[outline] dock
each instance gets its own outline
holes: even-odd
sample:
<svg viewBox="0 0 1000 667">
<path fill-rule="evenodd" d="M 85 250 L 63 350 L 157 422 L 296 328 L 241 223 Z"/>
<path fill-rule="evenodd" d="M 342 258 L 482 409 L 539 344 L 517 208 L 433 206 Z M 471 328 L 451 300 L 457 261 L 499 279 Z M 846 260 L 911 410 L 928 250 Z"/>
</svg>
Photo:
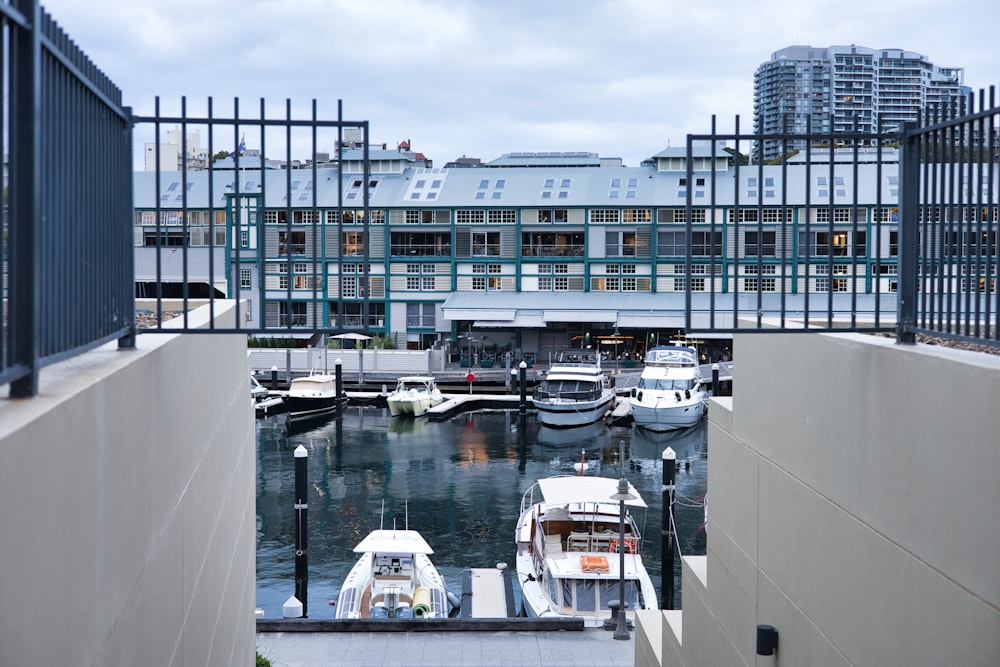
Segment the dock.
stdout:
<svg viewBox="0 0 1000 667">
<path fill-rule="evenodd" d="M 510 570 L 503 562 L 495 568 L 472 568 L 464 570 L 462 574 L 462 597 L 459 617 L 464 619 L 479 618 L 514 618 L 519 616 L 515 606 Z"/>
</svg>

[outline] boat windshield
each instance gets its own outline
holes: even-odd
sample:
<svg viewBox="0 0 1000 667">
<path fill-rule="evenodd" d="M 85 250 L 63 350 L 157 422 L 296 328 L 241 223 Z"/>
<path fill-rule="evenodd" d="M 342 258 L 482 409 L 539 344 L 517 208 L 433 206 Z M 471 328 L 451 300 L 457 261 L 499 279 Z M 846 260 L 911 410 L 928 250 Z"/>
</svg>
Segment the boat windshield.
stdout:
<svg viewBox="0 0 1000 667">
<path fill-rule="evenodd" d="M 645 378 L 640 378 L 639 385 L 639 389 L 668 391 L 675 390 L 686 390 L 695 388 L 693 379 L 679 379 L 651 378 L 647 377 Z"/>
</svg>

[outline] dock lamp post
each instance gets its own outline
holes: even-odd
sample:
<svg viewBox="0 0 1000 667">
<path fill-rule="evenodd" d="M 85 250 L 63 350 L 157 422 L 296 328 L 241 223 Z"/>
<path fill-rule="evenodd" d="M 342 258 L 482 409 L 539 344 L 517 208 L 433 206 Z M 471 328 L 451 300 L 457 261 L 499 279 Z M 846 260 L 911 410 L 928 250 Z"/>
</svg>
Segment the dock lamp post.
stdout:
<svg viewBox="0 0 1000 667">
<path fill-rule="evenodd" d="M 625 507 L 625 502 L 635 498 L 629 491 L 629 486 L 623 471 L 619 480 L 617 493 L 611 496 L 611 500 L 619 500 L 619 542 L 618 546 L 619 554 L 619 598 L 617 607 L 617 623 L 614 633 L 613 638 L 617 640 L 626 640 L 630 638 L 625 612 L 627 605 L 625 597 L 625 553 L 627 548 L 624 529 Z M 623 448 L 623 441 L 620 446 Z"/>
</svg>

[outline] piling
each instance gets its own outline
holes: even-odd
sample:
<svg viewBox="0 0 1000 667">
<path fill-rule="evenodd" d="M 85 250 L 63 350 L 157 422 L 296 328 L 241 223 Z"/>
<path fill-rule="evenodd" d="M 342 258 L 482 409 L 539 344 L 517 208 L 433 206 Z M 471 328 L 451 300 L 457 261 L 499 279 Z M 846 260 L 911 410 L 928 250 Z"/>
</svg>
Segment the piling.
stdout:
<svg viewBox="0 0 1000 667">
<path fill-rule="evenodd" d="M 661 555 L 661 580 L 662 584 L 661 609 L 674 609 L 674 535 L 673 512 L 675 493 L 676 454 L 672 448 L 668 447 L 662 452 L 662 474 L 663 484 L 662 488 Z"/>
<path fill-rule="evenodd" d="M 342 420 L 343 414 L 343 402 L 341 399 L 343 392 L 342 359 L 338 358 L 335 361 L 335 390 L 337 399 L 336 404 L 335 418 L 339 421 Z"/>
<path fill-rule="evenodd" d="M 720 396 L 720 382 L 719 377 L 720 371 L 718 363 L 712 363 L 712 396 Z"/>
<path fill-rule="evenodd" d="M 294 450 L 295 466 L 295 498 L 294 509 L 296 518 L 295 525 L 295 598 L 302 603 L 302 616 L 306 618 L 308 606 L 307 598 L 308 576 L 308 502 L 307 497 L 308 475 L 308 452 L 304 446 L 300 445 Z"/>
<path fill-rule="evenodd" d="M 527 366 L 526 362 L 522 360 L 519 365 L 519 383 L 520 391 L 519 414 L 524 416 L 526 413 L 526 372 Z"/>
</svg>

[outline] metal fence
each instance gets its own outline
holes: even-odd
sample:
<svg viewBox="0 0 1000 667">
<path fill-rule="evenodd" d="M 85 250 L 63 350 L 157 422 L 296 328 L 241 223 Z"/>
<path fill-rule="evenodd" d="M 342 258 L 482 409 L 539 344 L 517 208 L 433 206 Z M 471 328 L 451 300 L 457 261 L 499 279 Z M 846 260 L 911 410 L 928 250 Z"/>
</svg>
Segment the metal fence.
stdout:
<svg viewBox="0 0 1000 667">
<path fill-rule="evenodd" d="M 258 325 L 209 330 L 224 333 L 332 332 L 372 326 L 385 316 L 367 301 L 377 277 L 369 276 L 370 223 L 375 212 L 385 235 L 385 212 L 369 210 L 371 160 L 367 121 L 345 121 L 339 103 L 335 120 L 320 120 L 314 100 L 309 114 L 293 113 L 290 100 L 277 115 L 261 100 L 259 114 L 243 115 L 235 99 L 232 114 L 217 115 L 210 97 L 204 113 L 190 113 L 183 98 L 178 112 L 138 116 L 121 104 L 121 94 L 33 0 L 1 2 L 4 101 L 0 114 L 0 149 L 9 156 L 9 179 L 2 244 L 6 282 L 0 353 L 0 379 L 14 397 L 36 395 L 40 368 L 111 341 L 133 348 L 138 330 L 135 296 L 149 295 L 158 302 L 144 330 L 161 330 L 166 297 L 176 296 L 183 319 L 195 299 L 237 298 L 261 311 Z M 688 137 L 685 223 L 687 255 L 680 280 L 685 284 L 686 328 L 691 333 L 847 330 L 892 333 L 903 343 L 923 334 L 1000 347 L 998 273 L 998 109 L 993 88 L 955 110 L 944 109 L 901 128 L 864 133 L 766 135 L 767 141 L 790 148 L 775 164 L 751 163 L 742 155 L 764 135 L 733 133 L 698 135 Z M 358 308 L 324 316 L 326 266 L 337 261 L 342 275 L 346 256 L 358 273 Z M 358 198 L 345 207 L 342 176 L 321 187 L 337 189 L 336 219 L 320 221 L 318 167 L 322 161 L 343 167 L 353 159 Z M 145 148 L 152 210 L 135 210 L 132 146 L 139 131 L 153 129 Z M 287 266 L 285 276 L 260 276 L 247 291 L 243 276 L 267 269 L 260 262 L 265 243 L 270 257 L 306 257 Z M 725 170 L 693 159 L 696 141 L 730 151 Z M 205 294 L 191 293 L 192 236 L 201 234 L 199 275 L 210 276 Z M 167 124 L 178 127 L 178 154 L 165 155 L 161 136 Z M 135 285 L 135 262 L 156 266 L 149 288 Z M 192 192 L 188 169 L 208 172 L 204 192 Z M 207 150 L 191 152 L 188 137 L 191 130 L 206 132 Z M 361 235 L 351 248 L 342 247 L 345 221 Z M 351 131 L 357 155 L 345 156 L 345 131 Z M 675 248 L 680 234 L 668 230 L 661 243 Z M 317 151 L 319 146 L 338 146 L 333 160 Z M 313 292 L 311 305 L 298 297 L 305 289 Z M 305 164 L 295 164 L 292 155 L 311 155 Z M 275 164 L 265 157 L 270 152 L 286 156 Z M 167 284 L 179 286 L 177 296 L 165 293 Z M 257 149 L 246 150 L 248 130 Z"/>
<path fill-rule="evenodd" d="M 0 115 L 0 149 L 8 158 L 9 187 L 5 193 L 7 215 L 2 242 L 6 276 L 5 307 L 0 344 L 0 384 L 9 384 L 11 397 L 36 395 L 40 368 L 116 339 L 122 348 L 135 345 L 132 248 L 131 126 L 128 109 L 121 106 L 121 92 L 90 62 L 34 0 L 14 0 L 0 5 L 4 41 L 0 45 L 5 100 Z"/>
<path fill-rule="evenodd" d="M 741 156 L 766 136 L 739 133 L 717 133 L 714 118 L 711 134 L 688 137 L 686 237 L 689 245 L 685 271 L 690 286 L 686 295 L 686 323 L 689 332 L 805 332 L 845 330 L 895 334 L 900 342 L 912 342 L 920 334 L 1000 347 L 997 325 L 1000 294 L 996 291 L 998 232 L 998 109 L 993 89 L 967 101 L 962 116 L 942 108 L 917 123 L 874 133 L 770 134 L 765 138 L 784 148 L 783 157 L 770 163 L 751 163 Z M 732 155 L 730 172 L 695 172 L 694 146 L 707 143 L 713 156 L 723 145 Z"/>
<path fill-rule="evenodd" d="M 345 120 L 341 102 L 334 120 L 321 119 L 315 99 L 308 114 L 296 113 L 288 99 L 279 113 L 262 98 L 256 112 L 244 113 L 236 97 L 231 113 L 217 113 L 212 97 L 205 100 L 204 113 L 193 113 L 184 97 L 176 113 L 165 113 L 157 97 L 153 116 L 133 116 L 137 133 L 151 128 L 151 141 L 146 146 L 146 175 L 153 177 L 144 198 L 155 206 L 136 211 L 136 227 L 144 234 L 135 249 L 137 260 L 155 277 L 139 295 L 155 299 L 156 305 L 143 330 L 160 331 L 170 309 L 163 304 L 170 296 L 179 301 L 180 330 L 188 330 L 187 318 L 193 300 L 213 308 L 217 298 L 239 299 L 235 328 L 220 328 L 211 317 L 208 332 L 260 334 L 332 333 L 349 328 L 369 330 L 368 293 L 361 290 L 357 327 L 349 314 L 336 314 L 328 327 L 324 316 L 327 266 L 337 263 L 342 271 L 346 252 L 338 252 L 346 213 L 369 216 L 369 187 L 345 193 L 342 178 L 321 182 L 320 168 L 352 160 L 361 166 L 358 178 L 366 184 L 371 179 L 369 125 L 365 120 Z M 282 287 L 268 286 L 261 254 L 266 246 L 273 257 L 287 258 Z M 359 255 L 345 260 L 359 265 L 365 278 L 369 267 L 369 226 L 350 226 L 362 235 Z M 320 191 L 325 194 L 334 189 L 336 225 L 326 224 L 327 203 L 319 205 Z M 164 126 L 176 127 L 178 154 L 165 154 Z M 207 211 L 207 219 L 200 222 L 208 241 L 194 246 L 192 232 L 200 226 L 195 217 Z M 267 295 L 267 303 L 288 309 L 258 317 Z M 209 276 L 205 293 L 194 294 L 191 285 Z M 252 272 L 261 279 L 243 282 L 242 272 Z M 319 146 L 336 146 L 336 154 L 320 153 Z M 180 293 L 167 293 L 168 282 L 179 287 Z M 298 163 L 292 155 L 309 155 L 305 163 Z M 345 202 L 345 197 L 361 194 L 355 202 Z M 284 302 L 274 295 L 284 291 Z M 311 301 L 302 298 L 311 289 Z M 208 146 L 199 147 L 203 137 Z"/>
</svg>

